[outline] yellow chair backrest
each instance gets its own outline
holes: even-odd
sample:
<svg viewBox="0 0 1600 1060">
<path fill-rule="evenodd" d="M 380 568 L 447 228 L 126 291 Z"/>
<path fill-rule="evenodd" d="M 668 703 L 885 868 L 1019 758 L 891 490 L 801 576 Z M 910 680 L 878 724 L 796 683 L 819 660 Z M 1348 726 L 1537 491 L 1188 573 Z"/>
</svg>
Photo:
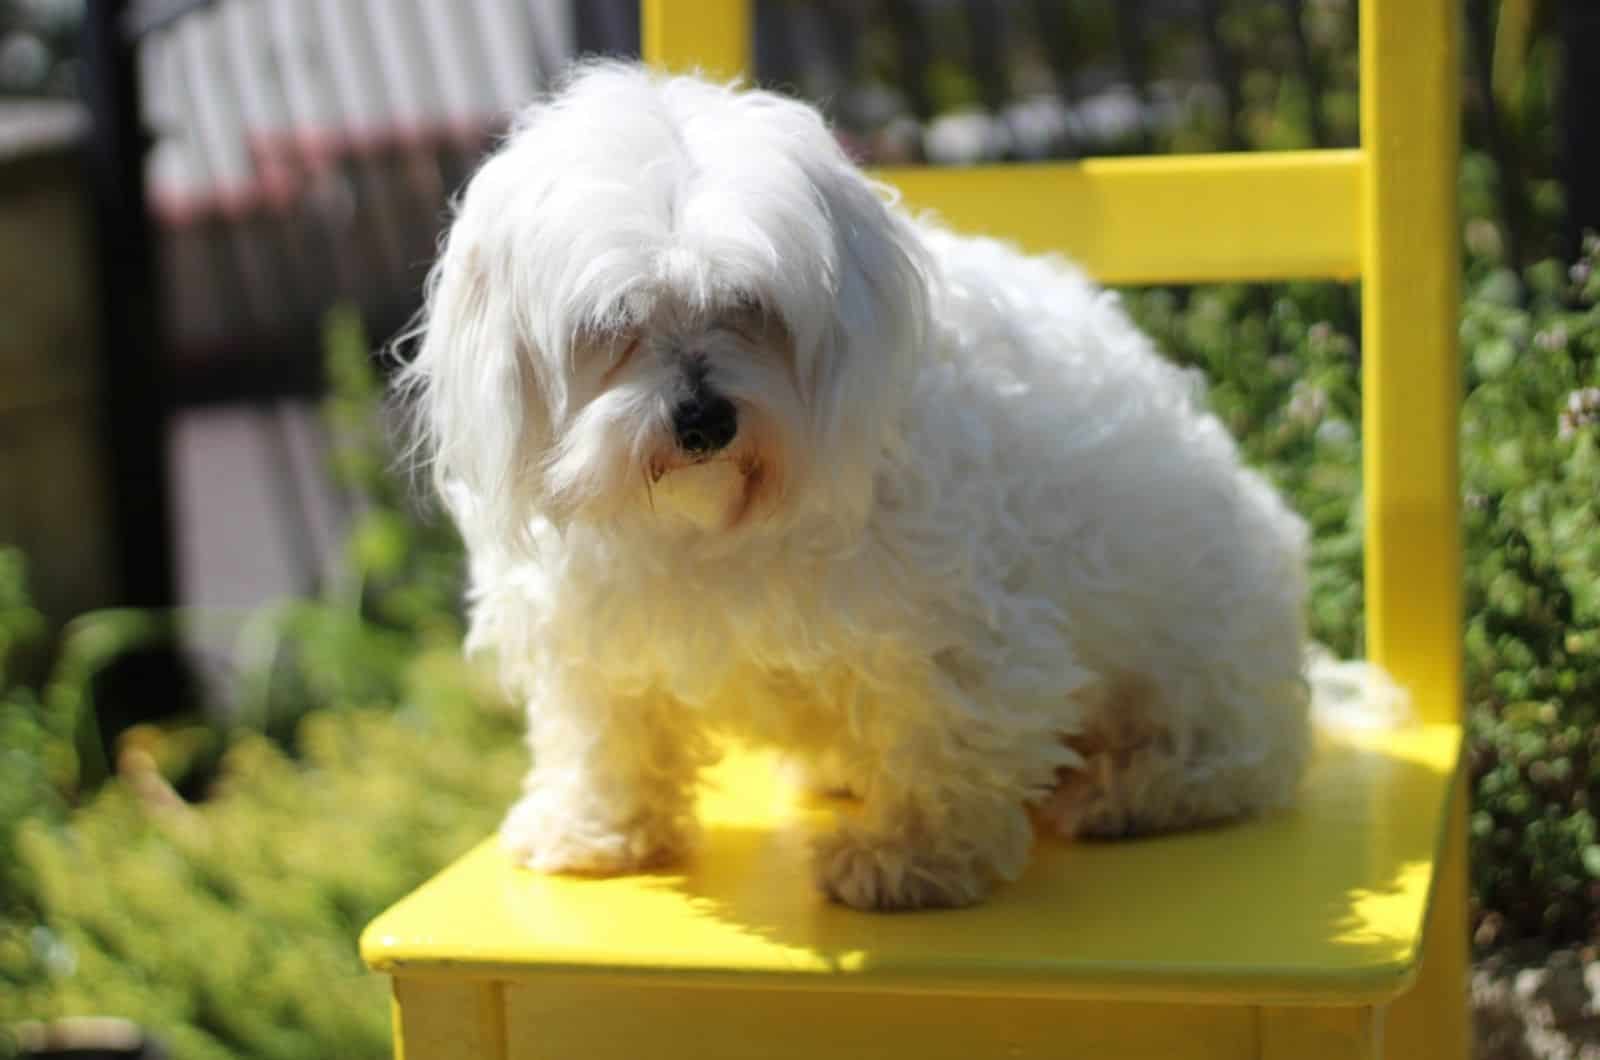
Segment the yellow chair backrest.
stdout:
<svg viewBox="0 0 1600 1060">
<path fill-rule="evenodd" d="M 1459 606 L 1456 450 L 1455 0 L 1362 0 L 1362 145 L 1358 150 L 1085 161 L 1081 163 L 883 171 L 914 206 L 935 209 L 955 225 L 1074 255 L 1105 282 L 1128 283 L 1334 277 L 1363 281 L 1368 649 L 1410 686 L 1426 725 L 1332 740 L 1318 755 L 1298 811 L 1160 843 L 1040 845 L 1029 875 L 992 903 L 959 917 L 866 918 L 823 902 L 807 885 L 806 845 L 777 839 L 822 811 L 774 793 L 771 759 L 734 754 L 701 794 L 706 846 L 680 873 L 594 881 L 525 874 L 488 840 L 376 920 L 362 936 L 365 961 L 395 977 L 395 1039 L 403 1057 L 641 1056 L 1018 1055 L 1254 1056 L 1278 1059 L 1468 1056 L 1465 785 L 1460 772 Z M 747 65 L 749 0 L 644 0 L 645 56 L 661 66 L 732 77 Z"/>
<path fill-rule="evenodd" d="M 1140 158 L 944 169 L 910 167 L 881 170 L 878 176 L 901 189 L 909 206 L 934 210 L 957 228 L 1011 239 L 1028 249 L 1065 251 L 1106 284 L 1314 278 L 1361 279 L 1363 316 L 1365 579 L 1367 652 L 1410 688 L 1427 721 L 1457 721 L 1461 705 L 1460 558 L 1456 445 L 1460 379 L 1456 343 L 1458 265 L 1455 190 L 1458 137 L 1457 4 L 1452 0 L 1360 0 L 1361 146 L 1356 149 Z M 730 78 L 748 70 L 751 27 L 747 0 L 643 0 L 643 56 L 657 66 Z"/>
</svg>

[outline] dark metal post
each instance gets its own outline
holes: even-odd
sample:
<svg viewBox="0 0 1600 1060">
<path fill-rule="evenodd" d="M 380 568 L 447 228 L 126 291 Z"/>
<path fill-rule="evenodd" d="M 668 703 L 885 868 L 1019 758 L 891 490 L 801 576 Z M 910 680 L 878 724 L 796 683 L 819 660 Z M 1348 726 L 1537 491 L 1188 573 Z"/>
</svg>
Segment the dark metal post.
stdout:
<svg viewBox="0 0 1600 1060">
<path fill-rule="evenodd" d="M 1317 59 L 1313 54 L 1305 23 L 1304 0 L 1283 0 L 1286 17 L 1288 21 L 1295 60 L 1306 95 L 1308 127 L 1313 147 L 1328 147 L 1328 137 L 1323 114 L 1323 80 Z"/>
<path fill-rule="evenodd" d="M 885 0 L 884 8 L 892 25 L 897 46 L 900 83 L 907 95 L 913 114 L 920 125 L 919 156 L 923 150 L 929 126 L 935 116 L 928 78 L 928 72 L 932 57 L 932 49 L 921 12 L 913 0 Z"/>
<path fill-rule="evenodd" d="M 134 49 L 121 31 L 126 0 L 90 0 L 85 14 L 82 71 L 84 93 L 93 124 L 87 150 L 97 245 L 97 275 L 104 406 L 103 427 L 109 463 L 123 604 L 148 607 L 170 606 L 175 598 L 167 456 L 168 402 L 160 353 L 160 322 L 151 225 L 145 202 L 144 158 L 146 141 L 140 121 Z"/>
<path fill-rule="evenodd" d="M 1034 0 L 1034 16 L 1042 45 L 1053 74 L 1055 93 L 1064 108 L 1071 112 L 1075 107 L 1074 76 L 1082 60 L 1081 48 L 1077 41 L 1077 20 L 1071 5 L 1063 0 Z M 1059 151 L 1066 157 L 1077 157 L 1085 153 L 1084 146 L 1078 142 L 1078 126 L 1074 122 Z"/>
<path fill-rule="evenodd" d="M 1240 125 L 1244 105 L 1240 73 L 1231 49 L 1224 36 L 1222 27 L 1223 13 L 1221 0 L 1202 0 L 1201 6 L 1204 35 L 1214 75 L 1223 96 L 1226 121 L 1223 139 L 1223 147 L 1230 151 L 1244 150 L 1245 145 Z"/>
<path fill-rule="evenodd" d="M 168 471 L 169 373 L 163 359 L 159 291 L 151 223 L 145 200 L 144 159 L 147 142 L 140 120 L 135 48 L 123 29 L 127 0 L 89 0 L 83 25 L 82 88 L 92 123 L 86 158 L 95 227 L 103 405 L 102 425 L 119 579 L 118 603 L 141 608 L 170 608 L 176 599 L 170 488 Z M 175 644 L 121 659 L 107 680 L 100 726 L 108 743 L 127 722 L 180 708 L 186 682 Z"/>
<path fill-rule="evenodd" d="M 982 103 L 993 122 L 1005 124 L 1005 105 L 1010 94 L 1010 88 L 1007 67 L 1006 22 L 996 0 L 964 0 L 969 38 L 969 54 L 977 80 Z"/>
<path fill-rule="evenodd" d="M 1560 16 L 1560 38 L 1564 46 L 1563 79 L 1560 111 L 1563 142 L 1562 174 L 1566 198 L 1566 226 L 1564 252 L 1569 259 L 1580 253 L 1584 231 L 1600 232 L 1600 124 L 1595 118 L 1596 101 L 1600 101 L 1600 63 L 1594 60 L 1600 52 L 1600 8 L 1591 0 L 1563 0 Z"/>
<path fill-rule="evenodd" d="M 1144 14 L 1145 0 L 1120 0 L 1114 6 L 1116 38 L 1124 73 L 1133 87 L 1139 106 L 1139 122 L 1136 142 L 1137 152 L 1143 154 L 1152 153 L 1154 146 L 1149 120 L 1151 103 L 1149 92 Z"/>
<path fill-rule="evenodd" d="M 1506 263 L 1519 271 L 1526 263 L 1527 214 L 1523 195 L 1523 169 L 1518 142 L 1514 130 L 1508 128 L 1500 112 L 1493 85 L 1494 43 L 1497 6 L 1486 0 L 1467 0 L 1465 9 L 1467 56 L 1473 78 L 1479 90 L 1482 134 L 1496 165 L 1501 217 L 1506 243 Z"/>
</svg>

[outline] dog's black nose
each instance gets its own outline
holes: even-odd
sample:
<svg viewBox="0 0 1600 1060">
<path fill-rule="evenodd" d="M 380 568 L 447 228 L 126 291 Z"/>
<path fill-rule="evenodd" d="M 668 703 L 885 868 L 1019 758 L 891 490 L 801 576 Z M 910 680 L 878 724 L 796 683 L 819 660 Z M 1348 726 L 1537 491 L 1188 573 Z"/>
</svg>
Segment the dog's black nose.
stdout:
<svg viewBox="0 0 1600 1060">
<path fill-rule="evenodd" d="M 705 456 L 721 450 L 731 442 L 737 433 L 737 409 L 730 400 L 703 387 L 695 387 L 689 395 L 672 410 L 672 424 L 677 444 L 684 453 L 691 456 Z"/>
</svg>

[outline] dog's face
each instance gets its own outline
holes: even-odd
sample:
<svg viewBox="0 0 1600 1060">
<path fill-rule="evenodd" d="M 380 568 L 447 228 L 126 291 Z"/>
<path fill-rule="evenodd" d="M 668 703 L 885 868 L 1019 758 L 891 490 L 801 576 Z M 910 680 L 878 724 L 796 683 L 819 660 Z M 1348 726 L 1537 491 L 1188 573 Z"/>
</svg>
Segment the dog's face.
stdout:
<svg viewBox="0 0 1600 1060">
<path fill-rule="evenodd" d="M 653 522 L 688 523 L 699 529 L 726 530 L 772 514 L 806 450 L 806 403 L 793 340 L 780 312 L 766 304 L 762 293 L 729 289 L 693 299 L 676 283 L 658 283 L 625 299 L 626 304 L 579 328 L 572 340 L 567 388 L 572 409 L 546 455 L 542 474 L 547 508 L 559 514 L 616 521 L 638 513 Z"/>
<path fill-rule="evenodd" d="M 909 389 L 926 326 L 925 272 L 915 238 L 879 192 L 845 157 L 815 111 L 766 92 L 739 93 L 690 78 L 662 79 L 635 67 L 607 64 L 583 68 L 557 97 L 531 108 L 471 182 L 430 283 L 420 350 L 401 381 L 415 392 L 423 431 L 444 487 L 470 496 L 456 511 L 481 534 L 507 542 L 525 534 L 532 517 L 686 534 L 727 535 L 779 521 L 802 509 L 858 519 L 870 499 L 871 479 Z"/>
</svg>

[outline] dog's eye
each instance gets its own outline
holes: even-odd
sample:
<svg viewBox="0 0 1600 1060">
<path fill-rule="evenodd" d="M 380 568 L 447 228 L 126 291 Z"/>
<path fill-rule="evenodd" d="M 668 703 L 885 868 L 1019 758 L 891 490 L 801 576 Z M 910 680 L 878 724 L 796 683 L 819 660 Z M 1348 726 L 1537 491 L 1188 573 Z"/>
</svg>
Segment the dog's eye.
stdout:
<svg viewBox="0 0 1600 1060">
<path fill-rule="evenodd" d="M 608 359 L 610 366 L 614 368 L 622 366 L 634 355 L 640 345 L 641 339 L 636 333 L 621 333 L 607 338 L 606 347 L 609 355 Z"/>
<path fill-rule="evenodd" d="M 609 325 L 588 325 L 578 329 L 572 339 L 572 354 L 576 365 L 589 366 L 598 371 L 613 371 L 621 366 L 633 355 L 640 341 L 640 332 L 634 328 Z"/>
<path fill-rule="evenodd" d="M 611 380 L 627 365 L 641 345 L 641 337 L 635 334 L 618 337 L 608 348 L 610 353 L 602 379 L 602 385 L 610 385 Z"/>
<path fill-rule="evenodd" d="M 752 337 L 764 331 L 772 318 L 769 308 L 760 296 L 750 293 L 742 293 L 735 297 L 721 316 L 721 325 L 748 338 Z"/>
</svg>

